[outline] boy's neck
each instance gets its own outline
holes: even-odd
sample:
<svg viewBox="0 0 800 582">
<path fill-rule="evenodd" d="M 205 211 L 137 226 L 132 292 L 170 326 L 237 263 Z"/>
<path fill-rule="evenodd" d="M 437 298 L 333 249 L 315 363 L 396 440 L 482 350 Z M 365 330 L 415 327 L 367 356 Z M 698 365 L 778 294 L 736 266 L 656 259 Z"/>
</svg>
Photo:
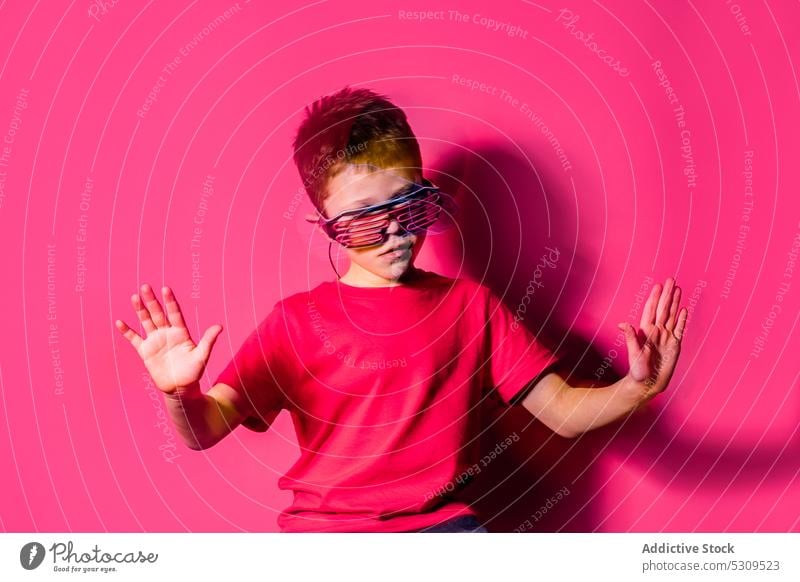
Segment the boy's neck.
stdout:
<svg viewBox="0 0 800 582">
<path fill-rule="evenodd" d="M 418 269 L 412 265 L 397 279 L 387 279 L 379 276 L 360 267 L 352 262 L 350 267 L 346 273 L 338 279 L 342 283 L 353 286 L 360 287 L 388 287 L 405 285 L 411 279 L 420 273 Z"/>
</svg>

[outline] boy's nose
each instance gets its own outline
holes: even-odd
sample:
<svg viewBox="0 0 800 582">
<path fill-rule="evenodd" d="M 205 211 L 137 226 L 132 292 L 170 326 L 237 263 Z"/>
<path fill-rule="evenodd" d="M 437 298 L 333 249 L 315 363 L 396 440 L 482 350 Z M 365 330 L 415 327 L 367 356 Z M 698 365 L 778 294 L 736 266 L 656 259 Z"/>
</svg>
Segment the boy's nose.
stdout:
<svg viewBox="0 0 800 582">
<path fill-rule="evenodd" d="M 403 230 L 399 223 L 396 219 L 392 218 L 389 224 L 386 229 L 386 234 L 394 234 Z"/>
</svg>

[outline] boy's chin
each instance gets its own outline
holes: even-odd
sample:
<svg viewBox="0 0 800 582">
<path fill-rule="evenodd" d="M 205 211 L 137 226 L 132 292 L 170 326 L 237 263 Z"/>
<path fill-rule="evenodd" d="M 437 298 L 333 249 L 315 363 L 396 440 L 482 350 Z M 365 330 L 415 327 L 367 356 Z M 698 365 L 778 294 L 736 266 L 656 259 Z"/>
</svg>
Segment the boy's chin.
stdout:
<svg viewBox="0 0 800 582">
<path fill-rule="evenodd" d="M 409 262 L 403 263 L 395 263 L 381 270 L 381 276 L 387 279 L 398 279 L 409 271 L 413 269 L 413 264 Z"/>
<path fill-rule="evenodd" d="M 399 261 L 385 265 L 381 265 L 369 270 L 374 274 L 386 280 L 395 280 L 399 279 L 414 269 L 413 262 L 411 261 Z"/>
</svg>

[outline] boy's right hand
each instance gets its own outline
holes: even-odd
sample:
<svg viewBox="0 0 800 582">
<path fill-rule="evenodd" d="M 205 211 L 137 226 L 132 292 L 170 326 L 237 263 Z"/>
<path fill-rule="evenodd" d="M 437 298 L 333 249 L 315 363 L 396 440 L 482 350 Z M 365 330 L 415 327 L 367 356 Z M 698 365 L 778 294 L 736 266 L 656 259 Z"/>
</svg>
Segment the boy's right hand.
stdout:
<svg viewBox="0 0 800 582">
<path fill-rule="evenodd" d="M 198 382 L 202 375 L 217 337 L 222 329 L 222 325 L 214 325 L 208 328 L 197 345 L 192 341 L 176 299 L 169 287 L 163 287 L 162 292 L 167 311 L 166 316 L 148 283 L 141 286 L 141 296 L 135 293 L 130 299 L 146 334 L 145 340 L 121 320 L 116 320 L 115 324 L 124 337 L 130 341 L 143 361 L 156 386 L 165 393 L 179 396 L 190 390 L 199 390 Z"/>
</svg>

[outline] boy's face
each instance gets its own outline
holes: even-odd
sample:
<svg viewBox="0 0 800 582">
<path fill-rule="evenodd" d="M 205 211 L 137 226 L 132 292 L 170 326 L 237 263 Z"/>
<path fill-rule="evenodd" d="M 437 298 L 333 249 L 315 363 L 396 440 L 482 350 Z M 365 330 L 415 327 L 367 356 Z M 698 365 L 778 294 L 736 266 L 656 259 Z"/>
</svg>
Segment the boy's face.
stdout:
<svg viewBox="0 0 800 582">
<path fill-rule="evenodd" d="M 397 167 L 371 169 L 362 165 L 345 165 L 341 171 L 328 181 L 327 186 L 328 195 L 323 204 L 326 217 L 332 217 L 347 210 L 352 210 L 386 201 L 408 186 L 409 180 L 418 183 L 422 180 L 419 172 L 409 168 Z M 382 243 L 372 246 L 356 248 L 344 248 L 351 262 L 350 270 L 341 279 L 366 285 L 379 285 L 394 282 L 410 269 L 425 239 L 425 232 L 413 234 L 403 231 L 396 220 L 392 220 L 387 229 L 387 239 Z"/>
</svg>

